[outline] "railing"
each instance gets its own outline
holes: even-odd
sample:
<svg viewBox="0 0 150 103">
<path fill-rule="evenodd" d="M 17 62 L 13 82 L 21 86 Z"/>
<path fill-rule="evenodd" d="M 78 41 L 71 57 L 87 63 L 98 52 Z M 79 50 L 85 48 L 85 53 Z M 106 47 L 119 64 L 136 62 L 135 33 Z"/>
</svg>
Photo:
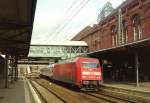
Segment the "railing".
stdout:
<svg viewBox="0 0 150 103">
<path fill-rule="evenodd" d="M 64 59 L 74 57 L 78 55 L 81 55 L 83 53 L 87 53 L 88 49 L 88 47 L 84 46 L 31 46 L 30 49 L 28 57 L 52 57 L 56 58 L 54 57 L 59 58 L 57 57 Z"/>
</svg>

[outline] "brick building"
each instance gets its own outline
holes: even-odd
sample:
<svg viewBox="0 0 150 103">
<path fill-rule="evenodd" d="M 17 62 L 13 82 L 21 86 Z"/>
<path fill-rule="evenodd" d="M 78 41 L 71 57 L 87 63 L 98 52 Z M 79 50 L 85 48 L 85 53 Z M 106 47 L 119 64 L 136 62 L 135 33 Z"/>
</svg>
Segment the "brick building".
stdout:
<svg viewBox="0 0 150 103">
<path fill-rule="evenodd" d="M 89 53 L 87 53 L 91 56 L 100 58 L 100 60 L 105 61 L 107 61 L 107 64 L 111 64 L 110 68 L 112 68 L 111 70 L 105 69 L 104 72 L 104 76 L 106 73 L 106 78 L 111 78 L 113 75 L 114 77 L 122 78 L 123 80 L 128 77 L 131 80 L 142 81 L 146 81 L 150 80 L 150 70 L 147 69 L 150 67 L 148 60 L 149 62 L 150 58 L 150 53 L 149 55 L 150 49 L 150 0 L 127 0 L 124 2 L 108 16 L 97 24 L 92 27 L 88 26 L 76 35 L 72 40 L 86 41 L 89 47 Z M 119 77 L 118 74 L 122 75 Z"/>
</svg>

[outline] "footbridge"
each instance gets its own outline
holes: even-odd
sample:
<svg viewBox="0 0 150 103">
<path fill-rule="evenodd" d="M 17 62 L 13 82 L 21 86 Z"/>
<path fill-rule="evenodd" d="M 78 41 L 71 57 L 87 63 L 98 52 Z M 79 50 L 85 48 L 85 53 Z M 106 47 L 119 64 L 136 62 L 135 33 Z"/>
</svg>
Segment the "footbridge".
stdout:
<svg viewBox="0 0 150 103">
<path fill-rule="evenodd" d="M 64 42 L 52 42 L 48 44 L 40 45 L 42 44 L 32 44 L 30 47 L 29 53 L 28 57 L 31 58 L 51 58 L 53 59 L 58 58 L 63 59 L 75 57 L 75 56 L 80 55 L 84 53 L 87 53 L 88 49 L 88 46 L 86 42 L 82 41 L 66 41 Z"/>
</svg>

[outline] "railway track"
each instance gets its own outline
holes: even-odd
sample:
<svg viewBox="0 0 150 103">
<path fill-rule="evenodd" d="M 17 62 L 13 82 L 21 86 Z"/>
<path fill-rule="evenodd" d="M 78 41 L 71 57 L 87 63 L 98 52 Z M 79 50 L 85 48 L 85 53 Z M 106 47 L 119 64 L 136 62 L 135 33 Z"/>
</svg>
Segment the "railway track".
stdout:
<svg viewBox="0 0 150 103">
<path fill-rule="evenodd" d="M 35 81 L 31 81 L 32 86 L 35 88 L 42 101 L 45 101 L 44 102 L 45 103 L 49 103 L 49 100 L 46 100 L 50 98 L 48 98 L 43 96 L 43 92 L 42 94 L 39 89 L 41 89 L 37 87 L 37 85 L 41 87 L 42 88 L 43 88 L 48 92 L 50 92 L 47 94 L 51 94 L 55 96 L 56 98 L 54 99 L 58 99 L 59 103 L 66 103 L 68 102 L 64 99 L 57 93 L 51 89 L 47 88 L 39 83 Z M 42 103 L 43 103 L 43 102 L 42 102 Z"/>
<path fill-rule="evenodd" d="M 101 92 L 98 92 L 97 94 L 106 96 L 112 98 L 122 101 L 126 102 L 127 103 L 136 103 L 136 102 L 122 98 L 115 96 L 109 95 L 105 93 Z"/>
<path fill-rule="evenodd" d="M 48 95 L 51 94 L 55 96 L 56 98 L 54 99 L 58 99 L 61 101 L 59 102 L 56 103 L 60 103 L 60 102 L 63 103 L 81 103 L 81 101 L 77 99 L 74 99 L 74 97 L 71 93 L 67 93 L 61 92 L 63 91 L 61 87 L 61 91 L 60 88 L 57 88 L 57 86 L 53 84 L 52 83 L 53 87 L 51 88 L 50 89 L 51 85 L 50 81 L 48 85 L 47 82 L 47 80 L 44 80 L 44 83 L 42 79 L 42 82 L 41 80 L 37 81 L 39 80 L 33 80 L 31 81 L 33 85 L 35 85 L 35 84 L 37 85 L 33 87 L 35 87 L 37 90 L 37 87 L 36 87 L 38 84 L 40 86 L 49 92 L 48 94 L 47 92 Z M 48 102 L 48 99 L 47 101 L 45 97 L 41 97 L 45 99 L 45 101 L 44 99 L 45 103 L 55 103 L 57 102 L 51 102 L 53 101 Z M 56 86 L 56 88 L 52 88 L 55 87 Z M 42 95 L 41 93 L 40 95 Z"/>
<path fill-rule="evenodd" d="M 48 98 L 46 101 L 45 97 L 47 96 L 42 96 L 44 95 L 40 93 L 42 92 L 39 92 L 37 85 L 38 85 L 43 88 L 48 92 L 49 92 L 48 95 L 51 94 L 55 96 L 55 99 L 59 99 L 59 102 L 56 103 L 134 103 L 133 102 L 126 100 L 121 99 L 117 97 L 113 97 L 109 95 L 99 92 L 93 92 L 95 93 L 89 92 L 76 92 L 65 88 L 52 83 L 51 82 L 44 79 L 40 79 L 40 78 L 38 79 L 32 79 L 30 80 L 32 84 L 36 90 L 37 92 L 38 90 L 38 95 L 39 93 L 41 97 L 45 103 L 49 103 L 48 99 L 50 98 Z M 52 103 L 52 101 L 50 102 Z M 55 103 L 57 102 L 53 102 Z"/>
<path fill-rule="evenodd" d="M 112 96 L 102 93 L 98 92 L 100 93 L 85 93 L 88 95 L 92 96 L 96 98 L 102 99 L 111 103 L 136 103 L 128 100 L 122 99 L 121 98 Z"/>
<path fill-rule="evenodd" d="M 34 84 L 30 81 L 30 82 L 32 86 L 35 90 L 38 96 L 39 97 L 41 102 L 43 103 L 47 103 L 47 102 L 44 98 L 44 97 L 39 91 Z"/>
</svg>

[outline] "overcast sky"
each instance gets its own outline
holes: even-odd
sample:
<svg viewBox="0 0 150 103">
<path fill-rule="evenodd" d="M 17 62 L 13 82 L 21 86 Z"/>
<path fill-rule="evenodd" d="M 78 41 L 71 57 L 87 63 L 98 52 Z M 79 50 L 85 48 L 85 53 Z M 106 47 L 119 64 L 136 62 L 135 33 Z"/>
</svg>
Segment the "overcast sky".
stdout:
<svg viewBox="0 0 150 103">
<path fill-rule="evenodd" d="M 61 22 L 63 21 L 62 17 L 66 14 L 70 15 L 69 14 L 69 13 L 70 12 L 66 13 L 69 8 L 75 0 L 37 0 L 37 4 L 35 16 L 33 31 L 31 44 L 46 44 L 52 41 L 52 40 L 56 41 L 60 41 L 69 40 L 85 27 L 88 25 L 92 25 L 92 24 L 96 23 L 97 17 L 101 9 L 106 2 L 109 1 L 112 3 L 114 8 L 121 4 L 123 0 L 81 0 L 76 0 L 76 2 L 70 11 L 71 13 L 74 9 L 74 11 L 72 14 L 72 16 L 66 20 L 62 26 L 62 24 Z M 80 11 L 79 9 L 81 8 L 78 6 L 82 1 L 83 3 L 82 5 L 86 4 L 85 5 Z M 65 23 L 68 21 L 67 20 L 69 21 L 66 26 Z M 87 5 L 86 3 L 87 1 Z"/>
</svg>

